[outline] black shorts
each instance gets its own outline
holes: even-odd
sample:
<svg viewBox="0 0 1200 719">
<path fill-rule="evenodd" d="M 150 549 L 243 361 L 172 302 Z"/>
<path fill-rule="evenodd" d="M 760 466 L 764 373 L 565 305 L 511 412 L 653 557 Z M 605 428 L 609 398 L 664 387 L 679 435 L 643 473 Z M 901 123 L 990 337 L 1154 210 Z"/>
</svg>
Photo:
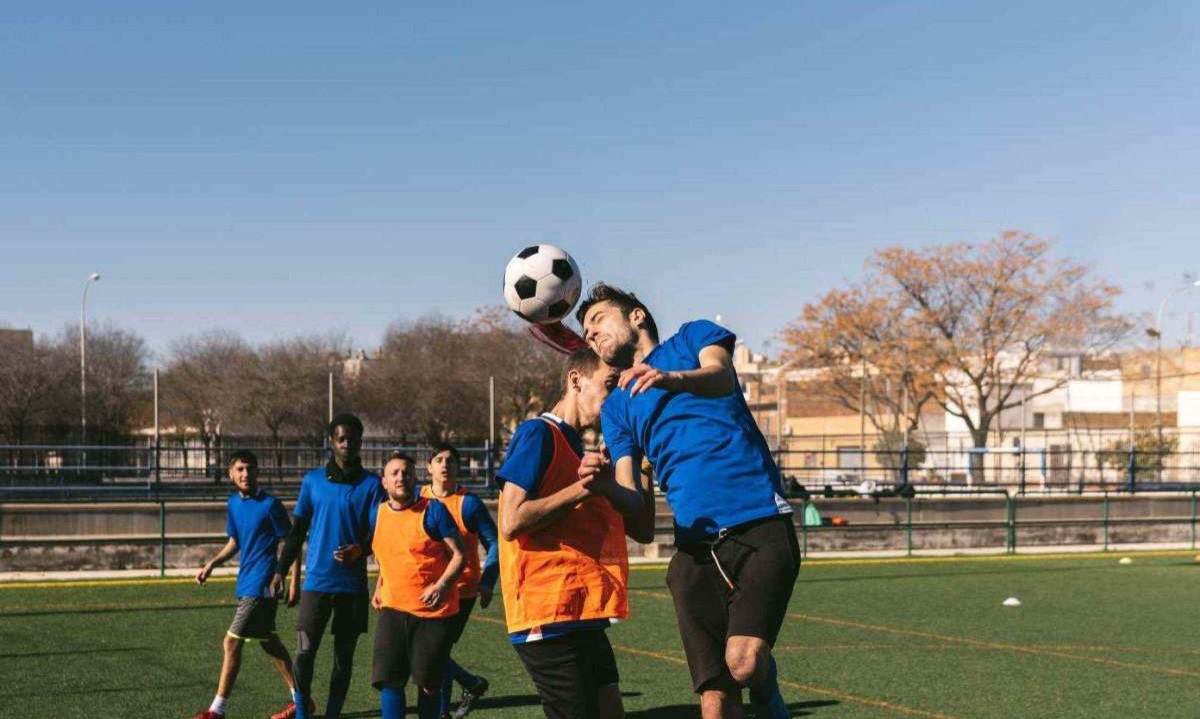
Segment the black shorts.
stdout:
<svg viewBox="0 0 1200 719">
<path fill-rule="evenodd" d="M 459 612 L 448 619 L 450 635 L 449 641 L 452 645 L 458 642 L 462 635 L 470 616 L 471 612 L 477 601 L 477 597 L 465 599 L 460 599 L 459 606 Z"/>
<path fill-rule="evenodd" d="M 332 635 L 360 634 L 367 632 L 369 599 L 367 594 L 341 593 L 330 593 L 314 591 L 303 591 L 301 595 L 297 631 L 308 633 L 311 637 L 318 637 L 322 635 L 332 615 Z"/>
<path fill-rule="evenodd" d="M 599 690 L 606 686 L 618 684 L 619 676 L 614 655 L 605 628 L 575 632 L 558 638 L 513 645 L 536 687 L 547 719 L 597 719 L 599 715 Z"/>
<path fill-rule="evenodd" d="M 440 688 L 444 671 L 448 663 L 452 644 L 449 640 L 449 618 L 423 618 L 404 612 L 386 608 L 380 611 L 375 633 L 373 653 L 372 685 L 377 689 L 388 688 L 403 689 L 411 675 L 415 684 L 426 689 Z"/>
<path fill-rule="evenodd" d="M 696 693 L 709 688 L 732 690 L 738 688 L 725 663 L 725 643 L 730 636 L 749 636 L 763 639 L 773 646 L 783 622 L 800 566 L 800 552 L 791 513 L 753 521 L 731 529 L 713 545 L 707 542 L 681 546 L 669 564 L 667 583 L 673 598 L 678 625 Z"/>
<path fill-rule="evenodd" d="M 278 600 L 273 598 L 259 597 L 239 597 L 234 618 L 227 632 L 228 636 L 245 641 L 263 641 L 276 635 L 276 619 Z"/>
</svg>

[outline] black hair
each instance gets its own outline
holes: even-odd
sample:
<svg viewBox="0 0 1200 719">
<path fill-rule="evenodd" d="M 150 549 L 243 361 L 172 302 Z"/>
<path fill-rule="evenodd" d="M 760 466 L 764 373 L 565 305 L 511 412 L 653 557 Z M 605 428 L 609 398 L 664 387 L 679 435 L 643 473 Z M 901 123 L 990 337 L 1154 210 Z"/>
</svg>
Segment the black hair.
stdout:
<svg viewBox="0 0 1200 719">
<path fill-rule="evenodd" d="M 234 451 L 228 456 L 227 467 L 232 467 L 233 464 L 239 461 L 246 463 L 252 469 L 258 469 L 258 460 L 256 455 L 253 451 L 246 449 L 239 449 Z"/>
<path fill-rule="evenodd" d="M 439 454 L 443 452 L 449 452 L 457 465 L 461 466 L 462 459 L 459 450 L 451 444 L 444 442 L 439 442 L 432 445 L 430 457 L 430 461 Z"/>
<path fill-rule="evenodd" d="M 602 283 L 598 283 L 591 288 L 588 296 L 580 305 L 576 312 L 576 318 L 581 326 L 588 311 L 591 307 L 601 302 L 609 302 L 618 307 L 626 318 L 635 309 L 641 309 L 645 314 L 645 328 L 653 341 L 657 343 L 659 339 L 657 327 L 652 315 L 646 306 L 632 293 L 626 292 L 616 287 Z"/>
<path fill-rule="evenodd" d="M 356 431 L 358 436 L 361 438 L 364 432 L 364 427 L 362 421 L 355 415 L 351 413 L 340 413 L 332 418 L 328 425 L 328 436 L 332 438 L 337 427 L 342 426 L 350 430 Z"/>
</svg>

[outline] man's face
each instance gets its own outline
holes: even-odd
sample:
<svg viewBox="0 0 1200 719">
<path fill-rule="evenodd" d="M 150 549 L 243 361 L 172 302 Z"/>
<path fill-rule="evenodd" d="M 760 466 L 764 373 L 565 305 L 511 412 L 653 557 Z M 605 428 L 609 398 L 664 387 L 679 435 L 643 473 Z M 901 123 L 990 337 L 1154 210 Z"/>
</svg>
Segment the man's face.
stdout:
<svg viewBox="0 0 1200 719">
<path fill-rule="evenodd" d="M 253 495 L 257 488 L 257 483 L 258 469 L 244 461 L 239 459 L 234 461 L 228 468 L 228 473 L 229 477 L 240 493 L 247 495 Z"/>
<path fill-rule="evenodd" d="M 456 482 L 459 468 L 458 463 L 453 454 L 448 450 L 443 450 L 432 457 L 427 466 L 428 471 L 432 480 L 439 483 L 452 482 Z"/>
<path fill-rule="evenodd" d="M 614 367 L 601 363 L 591 375 L 580 375 L 577 380 L 578 384 L 578 405 L 581 423 L 585 426 L 591 426 L 597 424 L 600 417 L 602 404 L 612 390 L 616 387 L 619 376 L 618 370 Z"/>
<path fill-rule="evenodd" d="M 628 367 L 632 365 L 632 360 L 638 337 L 638 332 L 630 317 L 625 315 L 617 306 L 608 301 L 601 301 L 589 307 L 583 319 L 582 326 L 585 338 L 589 345 L 601 358 L 607 364 L 617 367 Z"/>
<path fill-rule="evenodd" d="M 342 425 L 336 426 L 330 439 L 332 452 L 337 463 L 343 467 L 352 462 L 358 460 L 362 441 L 361 435 L 356 429 Z"/>
<path fill-rule="evenodd" d="M 407 504 L 415 499 L 416 476 L 411 463 L 402 459 L 391 459 L 384 467 L 382 482 L 390 500 L 398 504 Z"/>
</svg>

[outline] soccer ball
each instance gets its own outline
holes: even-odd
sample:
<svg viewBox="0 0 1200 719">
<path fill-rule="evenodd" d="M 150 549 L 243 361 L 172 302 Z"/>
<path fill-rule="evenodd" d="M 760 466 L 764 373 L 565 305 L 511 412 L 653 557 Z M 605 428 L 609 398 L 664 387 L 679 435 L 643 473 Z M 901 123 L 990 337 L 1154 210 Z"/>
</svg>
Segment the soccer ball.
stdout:
<svg viewBox="0 0 1200 719">
<path fill-rule="evenodd" d="M 525 320 L 535 323 L 549 323 L 558 321 L 567 316 L 579 299 L 582 287 L 582 278 L 575 260 L 562 249 L 552 245 L 541 244 L 525 248 L 510 260 L 505 269 L 503 285 L 504 298 L 509 308 Z"/>
</svg>

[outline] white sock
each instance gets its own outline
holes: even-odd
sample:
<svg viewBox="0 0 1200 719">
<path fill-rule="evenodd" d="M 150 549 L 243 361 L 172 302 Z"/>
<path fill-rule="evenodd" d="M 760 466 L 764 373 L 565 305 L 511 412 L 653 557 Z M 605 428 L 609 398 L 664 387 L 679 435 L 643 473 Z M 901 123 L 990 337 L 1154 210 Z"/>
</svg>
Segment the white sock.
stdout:
<svg viewBox="0 0 1200 719">
<path fill-rule="evenodd" d="M 225 706 L 228 699 L 217 694 L 208 710 L 223 715 L 225 712 Z"/>
</svg>

